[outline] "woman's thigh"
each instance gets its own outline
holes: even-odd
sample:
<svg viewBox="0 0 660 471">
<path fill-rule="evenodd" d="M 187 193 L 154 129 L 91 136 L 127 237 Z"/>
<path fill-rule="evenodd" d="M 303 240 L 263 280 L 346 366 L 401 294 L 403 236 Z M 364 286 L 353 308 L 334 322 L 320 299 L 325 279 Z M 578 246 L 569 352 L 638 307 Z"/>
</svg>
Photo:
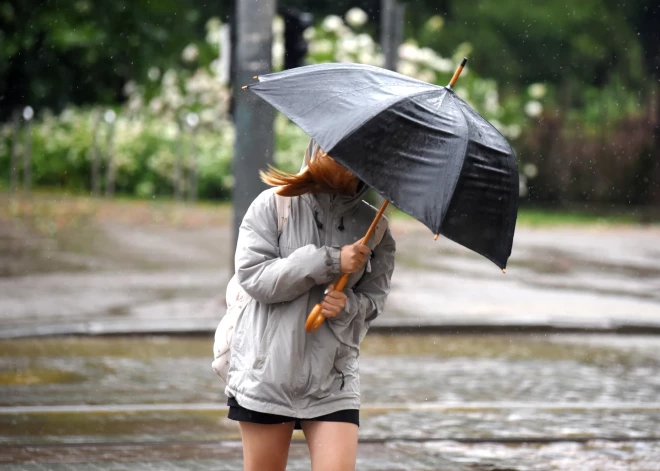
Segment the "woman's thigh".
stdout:
<svg viewBox="0 0 660 471">
<path fill-rule="evenodd" d="M 358 443 L 358 426 L 352 423 L 342 422 L 302 421 L 302 427 L 310 450 L 312 465 L 312 471 L 351 471 L 355 470 Z"/>
<path fill-rule="evenodd" d="M 245 471 L 284 471 L 286 467 L 293 429 L 295 424 L 293 422 L 282 424 L 258 424 L 247 422 L 240 422 L 240 427 L 242 439 Z"/>
</svg>

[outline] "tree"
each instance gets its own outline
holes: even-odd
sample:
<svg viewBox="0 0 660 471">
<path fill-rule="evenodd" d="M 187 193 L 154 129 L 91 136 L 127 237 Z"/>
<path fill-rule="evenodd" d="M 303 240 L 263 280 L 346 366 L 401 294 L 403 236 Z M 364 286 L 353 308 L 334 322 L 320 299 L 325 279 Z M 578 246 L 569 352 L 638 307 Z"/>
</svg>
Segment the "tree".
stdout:
<svg viewBox="0 0 660 471">
<path fill-rule="evenodd" d="M 0 0 L 0 40 L 4 46 L 0 50 L 0 120 L 6 120 L 13 108 L 29 104 L 37 110 L 46 107 L 60 110 L 69 103 L 82 104 L 95 102 L 115 103 L 122 100 L 122 88 L 128 80 L 144 81 L 151 68 L 165 69 L 179 64 L 182 46 L 204 37 L 204 26 L 209 17 L 224 15 L 227 2 L 208 2 L 200 0 L 69 0 Z"/>
</svg>

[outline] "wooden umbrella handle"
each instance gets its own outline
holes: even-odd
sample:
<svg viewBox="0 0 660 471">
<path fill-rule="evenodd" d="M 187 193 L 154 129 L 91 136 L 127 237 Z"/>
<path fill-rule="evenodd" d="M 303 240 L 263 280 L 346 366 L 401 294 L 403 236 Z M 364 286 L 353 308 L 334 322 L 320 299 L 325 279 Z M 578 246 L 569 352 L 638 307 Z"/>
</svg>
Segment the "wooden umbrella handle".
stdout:
<svg viewBox="0 0 660 471">
<path fill-rule="evenodd" d="M 317 303 L 310 313 L 305 324 L 305 330 L 309 333 L 314 332 L 323 322 L 326 317 L 321 314 L 322 308 L 321 303 Z M 376 227 L 389 203 L 386 199 L 382 204 L 379 210 L 361 243 L 366 245 L 369 240 L 375 231 Z M 343 291 L 349 278 L 349 274 L 343 274 L 336 283 L 333 290 L 339 291 Z"/>
</svg>

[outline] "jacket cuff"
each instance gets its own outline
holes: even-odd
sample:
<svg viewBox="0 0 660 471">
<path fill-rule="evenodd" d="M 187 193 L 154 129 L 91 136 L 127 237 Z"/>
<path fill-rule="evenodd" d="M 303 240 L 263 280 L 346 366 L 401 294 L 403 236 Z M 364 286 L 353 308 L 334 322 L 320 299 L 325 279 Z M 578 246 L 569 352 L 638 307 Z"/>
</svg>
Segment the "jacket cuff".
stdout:
<svg viewBox="0 0 660 471">
<path fill-rule="evenodd" d="M 328 266 L 331 276 L 339 275 L 341 271 L 340 259 L 340 255 L 341 249 L 338 247 L 327 247 L 327 259 L 326 263 Z"/>
<path fill-rule="evenodd" d="M 329 318 L 328 321 L 337 324 L 346 324 L 352 320 L 355 316 L 355 312 L 357 308 L 358 301 L 356 296 L 351 289 L 345 289 L 344 292 L 347 296 L 347 299 L 343 310 L 339 314 L 339 315 L 333 318 Z"/>
</svg>

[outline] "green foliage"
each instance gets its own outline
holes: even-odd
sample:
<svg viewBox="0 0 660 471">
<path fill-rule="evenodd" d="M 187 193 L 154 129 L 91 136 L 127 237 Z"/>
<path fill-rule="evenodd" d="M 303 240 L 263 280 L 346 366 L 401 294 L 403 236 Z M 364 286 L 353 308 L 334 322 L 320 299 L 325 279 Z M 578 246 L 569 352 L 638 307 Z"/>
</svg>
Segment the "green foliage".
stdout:
<svg viewBox="0 0 660 471">
<path fill-rule="evenodd" d="M 523 4 L 518 0 L 463 0 L 446 2 L 446 7 L 439 11 L 444 24 L 444 28 L 429 28 L 427 12 L 432 8 L 429 2 L 408 2 L 411 17 L 407 33 L 418 36 L 420 43 L 444 54 L 450 53 L 458 42 L 469 42 L 473 47 L 470 59 L 474 68 L 484 75 L 515 89 L 529 83 L 544 82 L 556 84 L 571 81 L 581 84 L 600 86 L 614 78 L 619 78 L 626 86 L 639 86 L 644 78 L 643 50 L 641 41 L 631 24 L 621 12 L 621 8 L 605 0 L 587 0 L 580 2 L 568 2 L 561 0 L 536 1 Z"/>
<path fill-rule="evenodd" d="M 113 104 L 120 100 L 123 85 L 130 80 L 145 81 L 150 67 L 167 68 L 181 65 L 180 48 L 195 38 L 202 38 L 207 17 L 221 13 L 227 2 L 216 3 L 199 0 L 157 0 L 87 0 L 65 1 L 22 0 L 18 1 L 0 1 L 0 118 L 5 120 L 13 107 L 29 104 L 39 111 L 45 107 L 60 111 L 70 104 L 102 103 Z"/>
</svg>

